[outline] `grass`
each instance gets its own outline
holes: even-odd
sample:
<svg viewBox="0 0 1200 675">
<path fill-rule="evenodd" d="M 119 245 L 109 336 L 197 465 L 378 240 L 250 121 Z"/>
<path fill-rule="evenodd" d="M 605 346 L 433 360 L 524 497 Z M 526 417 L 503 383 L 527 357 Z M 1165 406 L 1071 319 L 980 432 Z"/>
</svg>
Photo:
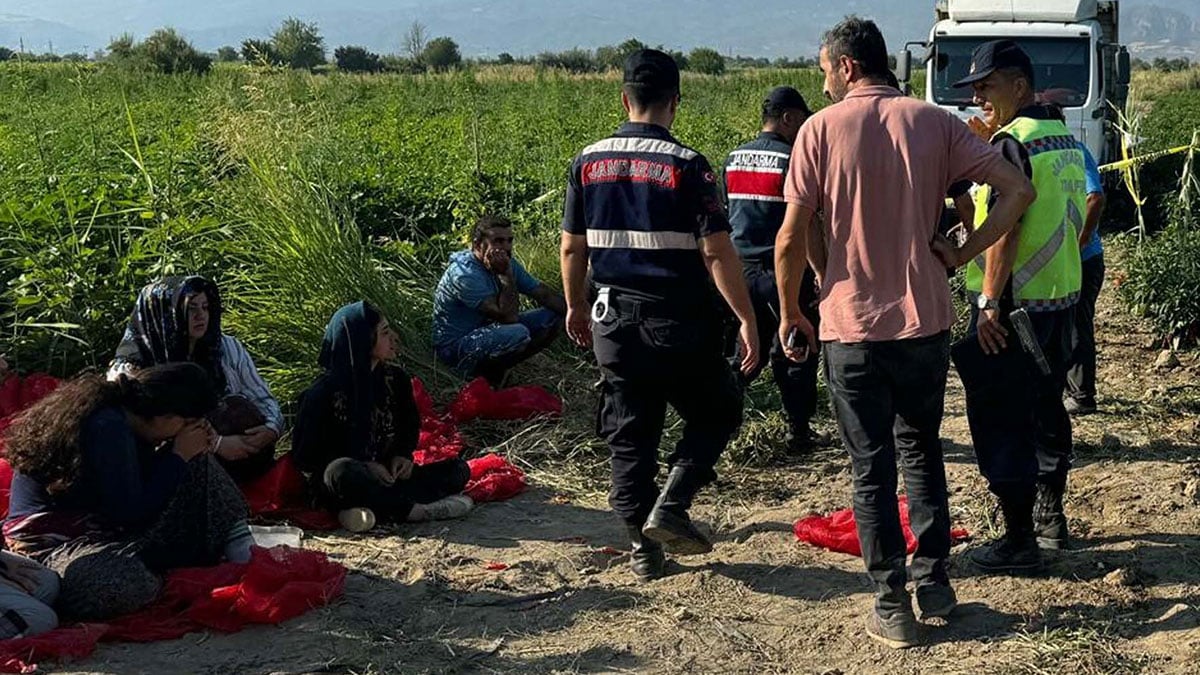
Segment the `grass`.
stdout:
<svg viewBox="0 0 1200 675">
<path fill-rule="evenodd" d="M 614 74 L 574 76 L 526 66 L 417 76 L 322 74 L 223 65 L 204 77 L 154 75 L 95 65 L 0 64 L 0 98 L 13 103 L 0 109 L 0 314 L 5 322 L 1 348 L 19 368 L 65 375 L 107 364 L 138 288 L 158 276 L 186 272 L 209 275 L 226 295 L 228 330 L 247 343 L 285 409 L 316 372 L 315 358 L 326 319 L 339 305 L 365 297 L 382 307 L 403 338 L 402 362 L 444 400 L 459 383 L 434 362 L 429 335 L 432 289 L 470 222 L 484 211 L 503 212 L 518 224 L 518 255 L 537 277 L 558 285 L 557 243 L 565 169 L 580 147 L 611 132 L 622 120 Z M 549 456 L 590 475 L 604 469 L 592 426 L 594 370 L 588 355 L 562 343 L 521 370 L 521 380 L 547 383 L 564 398 L 568 412 L 561 424 L 480 429 L 478 444 L 505 449 L 533 471 Z M 773 85 L 794 84 L 816 109 L 824 105 L 818 71 L 744 70 L 721 78 L 686 74 L 676 135 L 719 165 L 728 151 L 757 132 L 761 98 Z M 766 376 L 751 390 L 745 428 L 728 455 L 733 465 L 777 462 L 785 434 L 777 396 Z M 1155 86 L 1148 124 L 1182 105 L 1168 89 L 1187 84 L 1183 75 L 1164 80 L 1140 74 L 1134 88 Z M 554 487 L 578 484 L 579 474 L 540 477 Z M 668 444 L 678 429 L 669 424 Z"/>
<path fill-rule="evenodd" d="M 1021 631 L 1012 639 L 1026 655 L 1020 663 L 1007 672 L 1028 675 L 1049 675 L 1063 673 L 1075 673 L 1081 675 L 1129 675 L 1145 672 L 1151 661 L 1148 655 L 1122 651 L 1116 645 L 1118 638 L 1096 628 L 1063 626 L 1035 631 Z"/>
</svg>

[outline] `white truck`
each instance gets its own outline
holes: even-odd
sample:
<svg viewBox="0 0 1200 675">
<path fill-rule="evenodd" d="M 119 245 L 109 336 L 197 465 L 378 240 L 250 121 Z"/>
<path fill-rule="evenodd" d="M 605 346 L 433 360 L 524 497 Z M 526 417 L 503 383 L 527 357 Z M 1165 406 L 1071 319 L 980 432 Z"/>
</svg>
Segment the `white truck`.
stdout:
<svg viewBox="0 0 1200 675">
<path fill-rule="evenodd" d="M 1119 9 L 1117 0 L 936 0 L 936 19 L 927 42 L 909 42 L 897 57 L 897 79 L 906 84 L 912 75 L 912 46 L 925 48 L 926 100 L 955 112 L 963 120 L 981 113 L 973 103 L 971 88 L 953 89 L 952 84 L 968 74 L 973 49 L 982 42 L 999 39 L 1012 39 L 1030 55 L 1035 71 L 1035 88 L 1042 99 L 1062 105 L 1068 126 L 1102 164 L 1120 159 L 1120 133 L 1116 126 L 1117 110 L 1124 110 L 1130 78 L 1130 57 L 1119 41 Z"/>
</svg>

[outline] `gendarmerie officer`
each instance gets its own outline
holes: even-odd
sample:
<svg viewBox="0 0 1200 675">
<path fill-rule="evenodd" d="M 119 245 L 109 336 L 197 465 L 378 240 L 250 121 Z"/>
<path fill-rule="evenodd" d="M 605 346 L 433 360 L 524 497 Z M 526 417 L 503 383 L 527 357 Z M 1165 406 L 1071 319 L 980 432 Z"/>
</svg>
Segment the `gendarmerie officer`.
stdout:
<svg viewBox="0 0 1200 675">
<path fill-rule="evenodd" d="M 739 319 L 744 373 L 758 365 L 756 320 L 713 171 L 705 157 L 678 142 L 670 132 L 680 100 L 680 74 L 674 59 L 659 50 L 639 50 L 626 60 L 622 98 L 629 120 L 612 136 L 585 148 L 572 163 L 568 182 L 562 240 L 563 283 L 568 306 L 567 331 L 579 346 L 592 345 L 603 377 L 597 430 L 610 446 L 613 481 L 609 503 L 627 525 L 633 547 L 632 568 L 642 580 L 662 576 L 666 551 L 682 555 L 710 552 L 712 544 L 692 523 L 687 512 L 697 491 L 715 479 L 714 465 L 742 421 L 742 390 L 723 355 L 721 315 L 712 282 Z M 659 447 L 668 403 L 683 419 L 682 437 L 668 457 L 669 473 L 661 492 L 657 482 Z M 597 300 L 589 306 L 587 282 L 589 263 Z"/>
<path fill-rule="evenodd" d="M 769 360 L 789 425 L 788 451 L 793 455 L 829 440 L 813 432 L 809 424 L 816 410 L 817 390 L 817 357 L 798 363 L 788 358 L 778 338 L 780 309 L 774 271 L 775 240 L 786 211 L 783 190 L 793 143 L 802 125 L 811 113 L 802 95 L 792 86 L 780 86 L 771 90 L 762 104 L 762 129 L 757 137 L 732 151 L 724 165 L 724 182 L 733 242 L 741 257 L 747 284 L 756 315 L 760 353 L 764 356 L 758 367 L 745 376 L 746 386 L 756 379 Z M 819 325 L 815 276 L 810 269 L 805 275 L 801 289 L 800 306 L 814 327 Z"/>
</svg>

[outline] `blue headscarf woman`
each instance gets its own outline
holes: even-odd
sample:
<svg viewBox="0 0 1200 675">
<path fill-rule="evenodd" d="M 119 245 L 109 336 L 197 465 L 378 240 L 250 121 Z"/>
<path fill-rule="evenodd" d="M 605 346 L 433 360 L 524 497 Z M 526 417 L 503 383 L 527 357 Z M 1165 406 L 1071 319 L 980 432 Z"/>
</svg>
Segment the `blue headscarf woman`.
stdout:
<svg viewBox="0 0 1200 675">
<path fill-rule="evenodd" d="M 396 337 L 384 316 L 370 304 L 361 301 L 344 306 L 334 314 L 326 329 L 318 361 L 324 371 L 300 397 L 292 447 L 294 461 L 310 478 L 323 500 L 338 510 L 340 523 L 350 531 L 366 531 L 379 519 L 410 522 L 461 517 L 474 506 L 469 498 L 461 494 L 471 473 L 461 458 L 416 467 L 412 458 L 420 434 L 420 416 L 412 393 L 411 376 L 390 362 L 396 358 Z"/>
<path fill-rule="evenodd" d="M 275 443 L 283 429 L 283 416 L 279 405 L 260 376 L 244 345 L 235 338 L 223 333 L 221 323 L 223 308 L 219 291 L 215 284 L 201 276 L 174 276 L 146 285 L 139 294 L 124 335 L 109 370 L 109 379 L 115 381 L 120 374 L 131 375 L 140 369 L 165 363 L 192 362 L 202 367 L 223 399 L 210 418 L 221 437 L 216 452 L 219 461 L 238 482 L 245 482 L 263 474 L 272 465 Z"/>
</svg>

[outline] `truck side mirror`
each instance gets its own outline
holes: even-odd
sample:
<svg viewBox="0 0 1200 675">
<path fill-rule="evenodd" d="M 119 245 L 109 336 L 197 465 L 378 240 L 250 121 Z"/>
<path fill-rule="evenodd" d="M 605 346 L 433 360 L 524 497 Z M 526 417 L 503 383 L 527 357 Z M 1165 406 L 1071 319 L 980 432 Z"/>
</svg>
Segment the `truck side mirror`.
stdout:
<svg viewBox="0 0 1200 675">
<path fill-rule="evenodd" d="M 1125 47 L 1121 47 L 1116 54 L 1115 77 L 1118 85 L 1129 86 L 1131 79 L 1131 64 L 1130 55 Z"/>
<path fill-rule="evenodd" d="M 907 83 L 911 76 L 911 63 L 912 55 L 910 50 L 907 48 L 897 53 L 895 73 L 897 80 L 901 83 Z"/>
</svg>

